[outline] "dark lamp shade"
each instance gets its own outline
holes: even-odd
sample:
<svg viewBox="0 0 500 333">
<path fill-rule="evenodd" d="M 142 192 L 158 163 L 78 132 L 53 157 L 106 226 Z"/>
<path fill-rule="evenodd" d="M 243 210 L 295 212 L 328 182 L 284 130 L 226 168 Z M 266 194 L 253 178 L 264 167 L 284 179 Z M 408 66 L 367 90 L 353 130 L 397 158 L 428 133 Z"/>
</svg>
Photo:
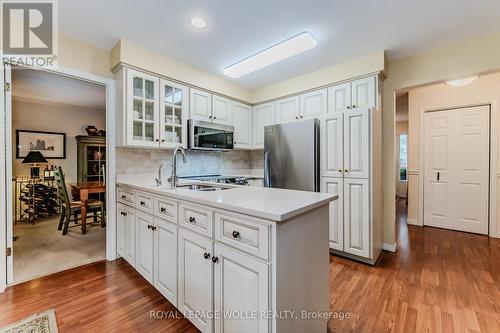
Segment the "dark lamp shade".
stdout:
<svg viewBox="0 0 500 333">
<path fill-rule="evenodd" d="M 27 156 L 26 156 L 22 162 L 23 164 L 32 163 L 30 164 L 43 163 L 48 163 L 48 162 L 42 154 L 41 152 L 37 151 L 30 151 Z"/>
</svg>

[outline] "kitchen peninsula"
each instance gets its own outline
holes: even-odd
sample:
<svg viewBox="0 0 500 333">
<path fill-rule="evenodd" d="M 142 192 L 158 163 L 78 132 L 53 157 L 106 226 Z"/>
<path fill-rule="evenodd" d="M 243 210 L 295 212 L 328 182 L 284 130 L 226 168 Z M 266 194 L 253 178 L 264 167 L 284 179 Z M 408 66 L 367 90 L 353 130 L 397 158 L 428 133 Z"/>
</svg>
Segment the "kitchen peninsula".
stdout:
<svg viewBox="0 0 500 333">
<path fill-rule="evenodd" d="M 221 185 L 181 181 L 178 188 L 172 189 L 167 185 L 156 186 L 153 175 L 118 175 L 117 186 L 118 214 L 117 239 L 118 253 L 175 306 L 202 332 L 305 332 L 326 332 L 327 319 L 317 319 L 317 313 L 327 313 L 329 309 L 329 266 L 328 235 L 329 203 L 337 199 L 338 195 L 247 186 Z"/>
</svg>

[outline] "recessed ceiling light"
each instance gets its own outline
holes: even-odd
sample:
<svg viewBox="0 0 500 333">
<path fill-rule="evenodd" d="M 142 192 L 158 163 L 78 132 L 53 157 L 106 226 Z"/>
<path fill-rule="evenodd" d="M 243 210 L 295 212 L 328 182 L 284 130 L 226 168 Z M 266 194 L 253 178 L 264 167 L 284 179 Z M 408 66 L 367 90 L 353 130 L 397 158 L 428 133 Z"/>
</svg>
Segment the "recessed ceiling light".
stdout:
<svg viewBox="0 0 500 333">
<path fill-rule="evenodd" d="M 475 81 L 479 76 L 473 76 L 473 77 L 455 80 L 446 81 L 446 84 L 450 86 L 457 87 L 459 87 L 467 85 Z"/>
<path fill-rule="evenodd" d="M 195 17 L 191 19 L 191 24 L 196 28 L 202 28 L 206 27 L 207 24 L 205 20 L 199 17 Z"/>
<path fill-rule="evenodd" d="M 267 49 L 259 52 L 252 56 L 230 66 L 224 69 L 223 72 L 226 76 L 233 78 L 238 78 L 258 70 L 306 51 L 316 46 L 317 42 L 309 33 L 304 32 Z"/>
</svg>

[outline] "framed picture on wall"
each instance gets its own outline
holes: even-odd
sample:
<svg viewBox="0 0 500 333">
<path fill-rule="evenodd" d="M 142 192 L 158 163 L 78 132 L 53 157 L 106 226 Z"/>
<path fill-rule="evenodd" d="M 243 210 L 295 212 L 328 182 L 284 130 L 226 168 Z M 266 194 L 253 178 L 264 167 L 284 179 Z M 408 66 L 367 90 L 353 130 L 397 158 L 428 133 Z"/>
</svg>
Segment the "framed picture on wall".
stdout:
<svg viewBox="0 0 500 333">
<path fill-rule="evenodd" d="M 40 151 L 44 157 L 48 159 L 66 159 L 66 134 L 64 133 L 49 132 L 25 130 L 16 130 L 16 159 L 23 159 L 31 151 Z"/>
</svg>

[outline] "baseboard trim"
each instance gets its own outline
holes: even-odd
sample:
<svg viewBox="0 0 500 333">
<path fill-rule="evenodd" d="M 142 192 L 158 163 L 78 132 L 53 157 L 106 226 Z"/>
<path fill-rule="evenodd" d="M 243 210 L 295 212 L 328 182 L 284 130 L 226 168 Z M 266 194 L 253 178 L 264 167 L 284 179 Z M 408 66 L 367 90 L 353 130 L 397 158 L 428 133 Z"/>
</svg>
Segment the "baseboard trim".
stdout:
<svg viewBox="0 0 500 333">
<path fill-rule="evenodd" d="M 397 245 L 396 243 L 392 244 L 383 243 L 383 247 L 382 247 L 384 251 L 392 252 L 395 253 L 396 251 Z"/>
<path fill-rule="evenodd" d="M 420 226 L 420 225 L 417 220 L 411 219 L 407 219 L 407 224 L 410 225 Z"/>
</svg>

